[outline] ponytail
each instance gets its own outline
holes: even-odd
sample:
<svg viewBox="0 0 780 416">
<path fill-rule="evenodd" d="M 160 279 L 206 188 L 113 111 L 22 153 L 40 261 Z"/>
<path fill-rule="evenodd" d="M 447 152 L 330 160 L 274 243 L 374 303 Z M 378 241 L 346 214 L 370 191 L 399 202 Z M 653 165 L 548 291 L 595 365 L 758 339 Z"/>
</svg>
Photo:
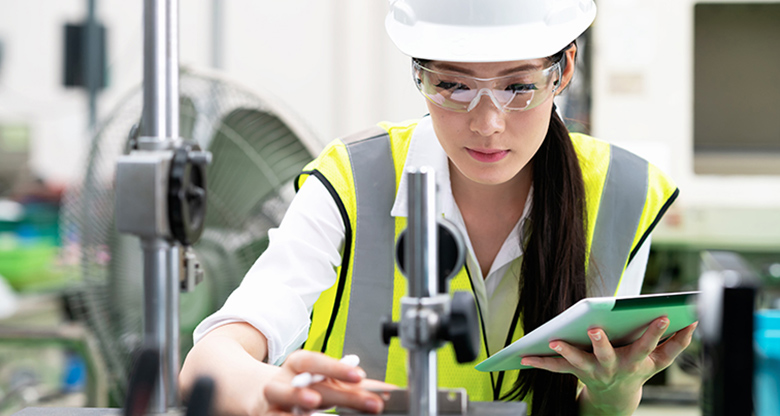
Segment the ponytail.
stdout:
<svg viewBox="0 0 780 416">
<path fill-rule="evenodd" d="M 533 159 L 533 177 L 534 193 L 530 216 L 532 226 L 524 252 L 519 289 L 519 303 L 522 315 L 524 332 L 528 333 L 586 296 L 586 225 L 584 184 L 577 156 L 567 129 L 554 110 L 546 137 Z M 515 400 L 524 398 L 529 392 L 534 392 L 532 403 L 532 414 L 557 415 L 569 415 L 579 413 L 576 401 L 577 378 L 569 374 L 561 374 L 535 369 L 521 370 L 512 390 L 503 399 Z"/>
</svg>

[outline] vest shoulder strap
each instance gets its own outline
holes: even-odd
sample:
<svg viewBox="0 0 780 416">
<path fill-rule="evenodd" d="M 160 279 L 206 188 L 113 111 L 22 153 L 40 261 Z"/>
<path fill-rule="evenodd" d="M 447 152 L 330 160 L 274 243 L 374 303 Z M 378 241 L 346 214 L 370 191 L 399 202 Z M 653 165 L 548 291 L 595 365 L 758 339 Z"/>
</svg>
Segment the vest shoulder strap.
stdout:
<svg viewBox="0 0 780 416">
<path fill-rule="evenodd" d="M 374 126 L 350 135 L 343 138 L 340 140 L 346 145 L 362 141 L 376 138 L 382 136 L 389 136 L 387 132 L 382 127 L 378 126 Z"/>
<path fill-rule="evenodd" d="M 390 213 L 395 199 L 396 179 L 389 134 L 383 128 L 375 127 L 344 139 L 352 168 L 356 198 L 354 259 L 352 267 L 348 314 L 343 354 L 356 353 L 361 356 L 361 365 L 372 378 L 384 380 L 387 363 L 388 347 L 382 344 L 377 316 L 390 316 L 392 312 L 394 264 L 393 253 L 394 249 L 395 222 Z"/>
<path fill-rule="evenodd" d="M 571 136 L 579 157 L 586 189 L 588 225 L 590 237 L 588 273 L 589 277 L 588 296 L 614 296 L 620 287 L 626 266 L 679 193 L 677 187 L 669 177 L 644 159 L 622 148 L 583 134 L 572 132 Z"/>
<path fill-rule="evenodd" d="M 610 145 L 610 158 L 607 172 L 602 191 L 591 245 L 589 270 L 597 277 L 591 280 L 589 296 L 615 296 L 629 258 L 645 204 L 648 186 L 648 163 L 643 159 L 617 146 Z"/>
</svg>

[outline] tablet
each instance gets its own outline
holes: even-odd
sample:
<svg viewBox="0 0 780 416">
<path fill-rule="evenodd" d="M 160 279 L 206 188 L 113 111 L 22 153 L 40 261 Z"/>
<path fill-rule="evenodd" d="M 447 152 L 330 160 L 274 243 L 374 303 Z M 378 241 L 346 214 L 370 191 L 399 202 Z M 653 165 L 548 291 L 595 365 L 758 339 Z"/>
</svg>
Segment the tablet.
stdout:
<svg viewBox="0 0 780 416">
<path fill-rule="evenodd" d="M 612 343 L 616 347 L 627 345 L 638 339 L 653 320 L 666 315 L 671 323 L 662 337 L 667 337 L 697 320 L 696 301 L 699 291 L 644 295 L 629 297 L 598 297 L 582 299 L 552 319 L 495 354 L 475 366 L 477 370 L 486 372 L 528 368 L 520 363 L 523 356 L 552 356 L 557 354 L 549 348 L 549 341 L 562 340 L 584 349 L 590 349 L 592 344 L 587 334 L 588 329 L 599 327 L 603 329 Z"/>
</svg>

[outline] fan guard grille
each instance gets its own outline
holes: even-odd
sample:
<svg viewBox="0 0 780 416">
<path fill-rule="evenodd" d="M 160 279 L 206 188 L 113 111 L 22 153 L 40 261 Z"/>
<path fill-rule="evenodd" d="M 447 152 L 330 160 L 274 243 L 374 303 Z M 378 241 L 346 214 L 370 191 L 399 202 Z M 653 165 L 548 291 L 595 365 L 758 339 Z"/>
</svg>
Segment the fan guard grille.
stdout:
<svg viewBox="0 0 780 416">
<path fill-rule="evenodd" d="M 267 245 L 267 230 L 278 225 L 293 195 L 292 180 L 320 149 L 319 143 L 307 127 L 276 101 L 249 91 L 217 76 L 184 72 L 180 78 L 180 130 L 182 137 L 195 139 L 203 148 L 212 152 L 213 158 L 207 169 L 208 199 L 204 233 L 194 248 L 205 270 L 205 279 L 193 292 L 182 294 L 180 315 L 182 353 L 191 347 L 191 333 L 197 323 L 220 306 Z M 67 291 L 68 303 L 77 319 L 84 322 L 97 337 L 110 378 L 110 399 L 115 404 L 123 403 L 133 352 L 141 345 L 143 336 L 143 267 L 140 243 L 137 237 L 117 233 L 114 221 L 114 178 L 117 158 L 128 151 L 129 133 L 140 118 L 142 107 L 142 93 L 140 87 L 125 99 L 102 124 L 91 145 L 78 186 L 66 191 L 63 203 L 61 227 L 65 257 L 71 271 L 72 284 Z"/>
</svg>

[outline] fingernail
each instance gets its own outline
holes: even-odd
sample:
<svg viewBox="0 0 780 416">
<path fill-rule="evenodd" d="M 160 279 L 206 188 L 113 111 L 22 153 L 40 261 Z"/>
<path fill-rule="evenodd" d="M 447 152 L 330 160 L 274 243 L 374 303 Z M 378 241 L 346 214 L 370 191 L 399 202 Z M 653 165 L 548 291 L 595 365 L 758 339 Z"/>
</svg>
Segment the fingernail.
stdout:
<svg viewBox="0 0 780 416">
<path fill-rule="evenodd" d="M 377 400 L 369 399 L 365 401 L 365 406 L 367 410 L 373 413 L 378 413 L 380 410 L 380 404 Z"/>
<path fill-rule="evenodd" d="M 521 359 L 521 363 L 522 365 L 534 367 L 536 364 L 536 360 L 535 360 L 532 358 L 526 358 L 528 357 Z"/>
<path fill-rule="evenodd" d="M 663 319 L 658 322 L 658 326 L 660 329 L 664 329 L 668 326 L 669 322 L 669 320 L 667 319 Z"/>
<path fill-rule="evenodd" d="M 596 341 L 600 341 L 601 339 L 601 332 L 598 330 L 591 330 L 593 331 L 588 331 L 589 336 L 594 340 Z"/>
<path fill-rule="evenodd" d="M 549 344 L 549 347 L 554 350 L 560 353 L 562 350 L 562 348 L 560 344 L 554 342 Z"/>
<path fill-rule="evenodd" d="M 366 372 L 363 369 L 357 368 L 353 370 L 352 370 L 348 373 L 348 377 L 356 382 L 359 382 L 366 378 L 367 376 Z"/>
<path fill-rule="evenodd" d="M 306 403 L 307 407 L 314 407 L 318 405 L 319 399 L 319 395 L 316 393 L 312 391 L 308 390 L 303 390 L 302 393 L 302 398 Z"/>
</svg>

